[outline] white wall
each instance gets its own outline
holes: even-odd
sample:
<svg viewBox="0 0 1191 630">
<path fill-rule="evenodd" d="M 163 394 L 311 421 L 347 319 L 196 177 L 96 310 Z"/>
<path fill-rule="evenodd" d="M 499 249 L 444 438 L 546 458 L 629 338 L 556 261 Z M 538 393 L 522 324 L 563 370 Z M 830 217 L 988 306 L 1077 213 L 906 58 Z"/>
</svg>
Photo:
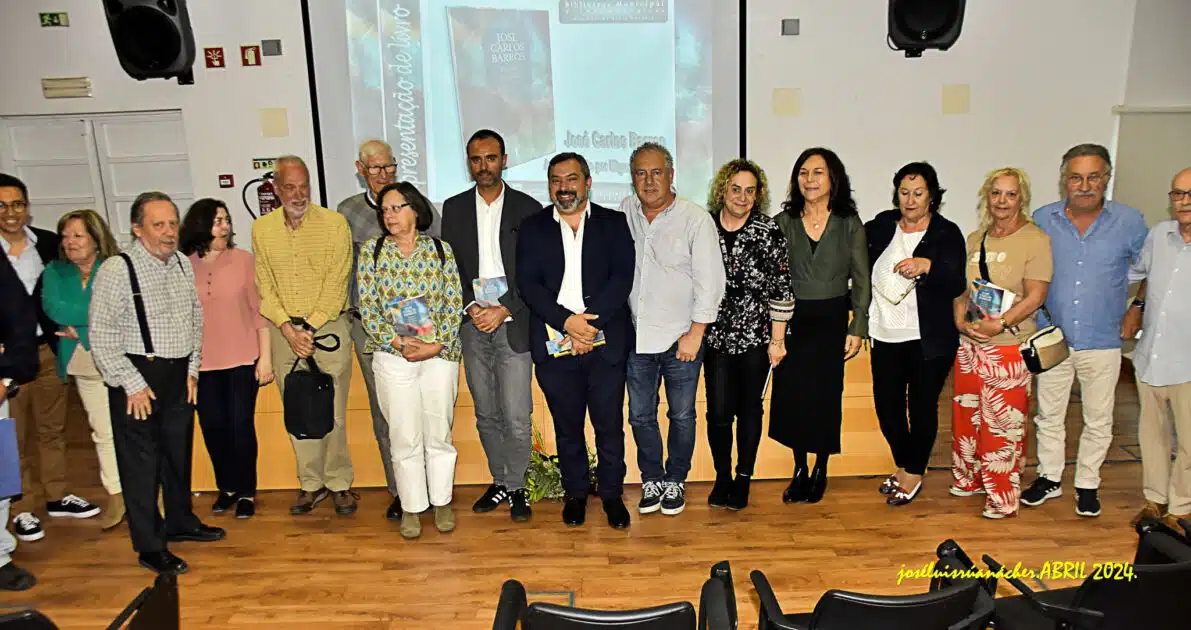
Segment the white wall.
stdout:
<svg viewBox="0 0 1191 630">
<path fill-rule="evenodd" d="M 195 194 L 224 199 L 232 210 L 241 246 L 249 246 L 249 217 L 240 200 L 240 187 L 258 174 L 252 170 L 251 159 L 292 153 L 305 157 L 313 167 L 314 143 L 300 4 L 297 0 L 192 0 L 188 5 L 197 48 L 194 85 L 182 86 L 174 80 L 136 81 L 123 72 L 116 57 L 101 3 L 95 0 L 56 0 L 51 3 L 5 0 L 0 11 L 0 59 L 6 60 L 0 95 L 0 115 L 31 115 L 180 109 L 183 115 Z M 74 99 L 44 99 L 41 89 L 41 77 L 91 77 L 94 97 Z M 260 67 L 240 67 L 238 46 L 259 44 L 262 39 L 281 39 L 283 56 L 264 58 Z M 289 137 L 262 138 L 259 109 L 284 107 L 288 112 Z M 202 47 L 222 46 L 229 55 L 226 69 L 204 69 Z M 68 11 L 69 28 L 40 28 L 37 11 Z M 227 173 L 235 175 L 235 189 L 219 189 L 217 175 Z M 312 194 L 317 198 L 317 180 Z"/>
<path fill-rule="evenodd" d="M 1191 0 L 1136 0 L 1137 7 L 1133 27 L 1132 46 L 1129 58 L 1124 104 L 1128 106 L 1191 106 L 1191 83 L 1187 71 L 1191 56 Z"/>
<path fill-rule="evenodd" d="M 969 0 L 963 30 L 957 44 L 947 52 L 927 51 L 921 59 L 908 59 L 887 47 L 887 2 L 822 2 L 815 0 L 761 0 L 748 2 L 747 153 L 766 170 L 776 197 L 784 197 L 795 157 L 805 148 L 821 144 L 837 150 L 846 166 L 864 219 L 891 207 L 892 175 L 903 163 L 925 159 L 935 165 L 945 190 L 943 211 L 966 232 L 975 228 L 977 192 L 986 172 L 1006 164 L 1022 168 L 1033 178 L 1034 207 L 1058 199 L 1058 167 L 1062 152 L 1081 141 L 1112 145 L 1116 120 L 1110 108 L 1123 102 L 1135 2 L 1127 0 Z M 970 114 L 943 116 L 941 92 L 944 84 L 970 85 Z M 774 88 L 800 88 L 801 115 L 780 118 L 773 113 L 772 96 Z M 800 18 L 801 36 L 780 36 L 781 18 Z M 1070 51 L 1068 47 L 1086 41 L 1088 51 Z"/>
</svg>

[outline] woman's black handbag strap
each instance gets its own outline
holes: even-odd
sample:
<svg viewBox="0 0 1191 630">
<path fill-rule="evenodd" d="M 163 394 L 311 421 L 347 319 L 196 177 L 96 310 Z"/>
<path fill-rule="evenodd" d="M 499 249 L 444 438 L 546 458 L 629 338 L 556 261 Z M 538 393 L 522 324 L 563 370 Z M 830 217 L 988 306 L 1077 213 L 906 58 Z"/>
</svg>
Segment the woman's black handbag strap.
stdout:
<svg viewBox="0 0 1191 630">
<path fill-rule="evenodd" d="M 131 289 L 138 322 L 145 351 L 148 357 L 152 358 L 155 354 L 149 330 L 145 308 L 137 275 L 132 261 L 130 257 L 127 253 L 120 253 L 119 255 L 127 264 Z"/>
</svg>

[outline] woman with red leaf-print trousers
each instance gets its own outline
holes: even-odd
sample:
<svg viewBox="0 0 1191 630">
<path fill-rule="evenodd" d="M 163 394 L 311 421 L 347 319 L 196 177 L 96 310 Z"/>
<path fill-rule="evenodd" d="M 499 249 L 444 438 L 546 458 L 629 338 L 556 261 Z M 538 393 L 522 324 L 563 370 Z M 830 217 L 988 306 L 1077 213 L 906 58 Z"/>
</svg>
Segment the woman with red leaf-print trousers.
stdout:
<svg viewBox="0 0 1191 630">
<path fill-rule="evenodd" d="M 1049 237 L 1031 221 L 1029 212 L 1030 190 L 1027 174 L 1015 168 L 1002 168 L 989 173 L 979 193 L 980 229 L 967 236 L 967 291 L 955 300 L 954 313 L 961 338 L 954 369 L 952 483 L 950 493 L 957 496 L 985 495 L 984 517 L 995 519 L 1016 516 L 1019 504 L 1021 470 L 1023 466 L 1031 375 L 1022 359 L 1019 344 L 1037 329 L 1035 314 L 1045 300 L 1053 270 Z"/>
</svg>

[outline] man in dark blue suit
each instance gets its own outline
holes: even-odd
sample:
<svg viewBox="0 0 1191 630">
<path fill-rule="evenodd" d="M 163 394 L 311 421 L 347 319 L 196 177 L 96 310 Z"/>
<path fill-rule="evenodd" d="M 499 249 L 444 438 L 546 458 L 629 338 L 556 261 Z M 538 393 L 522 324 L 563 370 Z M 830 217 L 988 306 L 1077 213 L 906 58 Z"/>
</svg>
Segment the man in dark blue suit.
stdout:
<svg viewBox="0 0 1191 630">
<path fill-rule="evenodd" d="M 0 303 L 6 306 L 0 309 L 0 418 L 8 417 L 8 399 L 16 392 L 20 384 L 31 382 L 37 377 L 39 365 L 37 326 L 37 310 L 33 308 L 20 308 L 10 306 L 24 303 L 28 297 L 21 279 L 10 265 L 0 265 Z M 35 585 L 36 580 L 32 574 L 12 563 L 10 554 L 16 548 L 16 541 L 7 530 L 10 496 L 0 496 L 0 590 L 11 591 L 27 590 Z M 20 464 L 6 459 L 0 469 L 0 487 L 20 486 Z"/>
<path fill-rule="evenodd" d="M 635 260 L 631 235 L 624 214 L 589 202 L 590 170 L 584 157 L 574 153 L 557 154 L 548 166 L 549 191 L 553 205 L 525 219 L 520 229 L 517 253 L 518 287 L 531 313 L 530 347 L 539 383 L 553 418 L 563 486 L 566 494 L 562 520 L 573 527 L 585 522 L 587 496 L 590 485 L 584 418 L 590 413 L 596 438 L 598 491 L 611 527 L 627 528 L 631 519 L 621 497 L 625 474 L 623 412 L 626 377 L 626 360 L 634 339 L 627 301 L 633 284 Z M 564 352 L 548 351 L 548 328 L 565 337 Z"/>
</svg>

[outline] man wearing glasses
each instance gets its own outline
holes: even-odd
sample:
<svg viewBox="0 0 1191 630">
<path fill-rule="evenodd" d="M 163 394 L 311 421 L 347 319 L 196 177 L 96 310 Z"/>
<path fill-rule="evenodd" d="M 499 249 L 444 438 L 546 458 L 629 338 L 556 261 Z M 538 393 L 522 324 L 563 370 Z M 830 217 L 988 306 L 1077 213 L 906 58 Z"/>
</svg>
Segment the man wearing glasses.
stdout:
<svg viewBox="0 0 1191 630">
<path fill-rule="evenodd" d="M 402 510 L 392 465 L 388 424 L 379 406 L 372 368 L 372 353 L 365 352 L 367 337 L 359 311 L 356 269 L 361 245 L 368 240 L 382 235 L 376 196 L 383 188 L 394 181 L 397 167 L 391 147 L 381 140 L 373 139 L 365 142 L 359 147 L 358 159 L 355 164 L 358 175 L 365 183 L 365 190 L 342 201 L 336 209 L 347 220 L 351 233 L 353 260 L 348 292 L 352 343 L 366 386 L 375 437 L 380 451 L 388 491 L 393 499 L 386 512 L 386 519 L 397 521 L 401 520 Z M 437 237 L 440 230 L 440 219 L 436 211 L 428 233 Z"/>
<path fill-rule="evenodd" d="M 1050 236 L 1054 273 L 1045 305 L 1049 315 L 1039 314 L 1039 328 L 1053 323 L 1060 328 L 1072 352 L 1067 360 L 1037 377 L 1038 403 L 1037 427 L 1038 477 L 1022 494 L 1020 502 L 1031 507 L 1062 495 L 1061 481 L 1065 462 L 1065 420 L 1073 379 L 1079 378 L 1083 419 L 1074 483 L 1078 516 L 1097 517 L 1101 510 L 1098 494 L 1101 467 L 1111 444 L 1116 385 L 1119 379 L 1121 358 L 1120 322 L 1127 306 L 1130 266 L 1138 260 L 1148 231 L 1140 211 L 1105 198 L 1111 174 L 1111 160 L 1105 146 L 1083 143 L 1068 150 L 1061 160 L 1061 174 L 1067 197 L 1036 210 L 1033 220 Z"/>
<path fill-rule="evenodd" d="M 1185 534 L 1181 521 L 1191 520 L 1191 460 L 1188 456 L 1191 431 L 1191 336 L 1185 323 L 1191 315 L 1191 167 L 1176 173 L 1169 194 L 1172 219 L 1160 222 L 1149 233 L 1139 261 L 1133 267 L 1130 279 L 1144 281 L 1122 324 L 1121 337 L 1131 340 L 1141 328 L 1142 333 L 1133 357 L 1137 377 L 1140 403 L 1139 436 L 1143 467 L 1143 490 L 1146 504 L 1132 522 L 1133 527 L 1144 518 L 1158 519 L 1177 532 Z M 1178 445 L 1171 463 L 1172 433 Z"/>
</svg>

